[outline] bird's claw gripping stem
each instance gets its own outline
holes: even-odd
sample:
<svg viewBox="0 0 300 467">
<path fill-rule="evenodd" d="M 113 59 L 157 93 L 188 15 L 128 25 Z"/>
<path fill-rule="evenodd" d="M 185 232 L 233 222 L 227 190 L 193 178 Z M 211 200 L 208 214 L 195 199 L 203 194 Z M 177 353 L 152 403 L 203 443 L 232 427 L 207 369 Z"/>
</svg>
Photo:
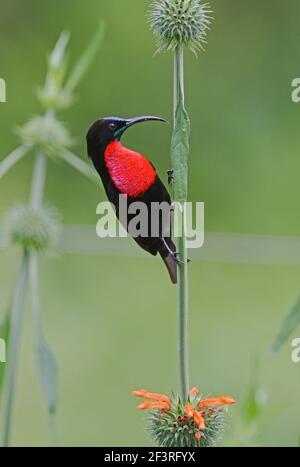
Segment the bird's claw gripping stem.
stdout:
<svg viewBox="0 0 300 467">
<path fill-rule="evenodd" d="M 168 180 L 168 184 L 171 185 L 173 183 L 174 179 L 174 170 L 172 169 L 167 171 Z"/>
<path fill-rule="evenodd" d="M 173 252 L 173 255 L 172 255 L 176 263 L 179 265 L 187 264 L 191 262 L 191 260 L 189 259 L 185 260 L 187 261 L 182 261 L 179 257 L 179 253 L 177 252 Z"/>
<path fill-rule="evenodd" d="M 187 261 L 182 261 L 179 256 L 181 255 L 177 252 L 172 251 L 168 244 L 167 243 L 164 237 L 161 238 L 166 248 L 177 264 L 177 265 L 181 265 L 190 263 L 191 260 L 189 259 L 185 260 Z"/>
</svg>

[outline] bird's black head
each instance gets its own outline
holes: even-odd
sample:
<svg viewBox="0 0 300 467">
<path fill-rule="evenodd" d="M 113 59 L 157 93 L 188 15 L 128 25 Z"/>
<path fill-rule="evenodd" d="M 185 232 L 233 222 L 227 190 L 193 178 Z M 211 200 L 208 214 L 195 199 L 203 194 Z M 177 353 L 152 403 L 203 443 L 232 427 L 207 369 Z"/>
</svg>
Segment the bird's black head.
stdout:
<svg viewBox="0 0 300 467">
<path fill-rule="evenodd" d="M 149 121 L 160 121 L 165 122 L 167 121 L 159 117 L 151 116 L 145 116 L 129 119 L 123 119 L 116 117 L 107 117 L 103 119 L 97 121 L 93 123 L 88 132 L 87 135 L 88 152 L 90 157 L 93 158 L 93 153 L 96 151 L 99 155 L 99 150 L 104 150 L 108 144 L 114 141 L 119 141 L 126 130 L 132 126 L 138 123 Z"/>
</svg>

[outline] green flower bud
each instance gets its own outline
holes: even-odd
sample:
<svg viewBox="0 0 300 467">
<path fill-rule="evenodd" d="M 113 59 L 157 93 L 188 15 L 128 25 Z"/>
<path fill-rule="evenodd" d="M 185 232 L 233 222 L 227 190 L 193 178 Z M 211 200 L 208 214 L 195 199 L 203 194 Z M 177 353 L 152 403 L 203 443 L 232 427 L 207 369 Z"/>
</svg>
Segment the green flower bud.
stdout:
<svg viewBox="0 0 300 467">
<path fill-rule="evenodd" d="M 18 245 L 27 251 L 34 250 L 38 252 L 43 252 L 54 246 L 57 240 L 59 230 L 59 226 L 56 213 L 51 209 L 42 209 L 38 211 L 34 210 L 30 207 L 23 205 L 21 205 L 14 208 L 9 215 L 7 221 L 6 230 L 7 238 L 11 244 Z"/>
<path fill-rule="evenodd" d="M 48 152 L 47 149 L 52 148 L 56 149 L 69 147 L 72 143 L 72 139 L 68 131 L 63 124 L 50 114 L 51 115 L 39 116 L 34 117 L 27 123 L 23 127 L 19 129 L 19 133 L 22 139 L 25 144 L 32 144 Z"/>
<path fill-rule="evenodd" d="M 205 40 L 211 21 L 210 13 L 211 12 L 209 3 L 202 4 L 202 0 L 155 0 L 152 5 L 152 9 L 149 14 L 149 18 L 152 31 L 158 38 L 158 50 L 174 50 L 179 46 L 184 45 L 190 48 L 195 53 L 202 48 L 202 44 L 206 42 Z"/>
</svg>

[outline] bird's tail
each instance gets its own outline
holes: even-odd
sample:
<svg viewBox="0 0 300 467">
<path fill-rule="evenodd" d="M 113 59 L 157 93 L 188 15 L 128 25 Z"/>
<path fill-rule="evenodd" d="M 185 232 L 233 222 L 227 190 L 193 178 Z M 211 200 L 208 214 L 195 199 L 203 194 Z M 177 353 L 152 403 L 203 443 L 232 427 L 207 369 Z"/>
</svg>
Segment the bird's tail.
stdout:
<svg viewBox="0 0 300 467">
<path fill-rule="evenodd" d="M 166 257 L 161 251 L 160 254 L 166 266 L 170 276 L 170 278 L 173 284 L 177 284 L 177 264 L 173 256 L 169 252 Z M 170 245 L 172 250 L 175 252 L 176 250 L 176 248 L 172 241 L 172 244 Z"/>
</svg>

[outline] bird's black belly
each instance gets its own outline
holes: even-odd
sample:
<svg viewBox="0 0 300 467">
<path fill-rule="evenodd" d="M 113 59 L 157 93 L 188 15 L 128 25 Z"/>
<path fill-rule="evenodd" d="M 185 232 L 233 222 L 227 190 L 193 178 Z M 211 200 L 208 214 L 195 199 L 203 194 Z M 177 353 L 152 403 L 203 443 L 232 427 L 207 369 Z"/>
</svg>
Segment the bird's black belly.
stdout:
<svg viewBox="0 0 300 467">
<path fill-rule="evenodd" d="M 133 203 L 142 202 L 147 207 L 148 213 L 148 222 L 146 228 L 143 229 L 143 235 L 139 235 L 133 237 L 137 244 L 146 251 L 155 256 L 158 252 L 163 256 L 167 256 L 169 252 L 162 239 L 163 237 L 172 251 L 176 251 L 174 245 L 171 239 L 171 200 L 168 192 L 158 176 L 155 183 L 145 192 L 137 197 L 127 197 L 127 224 L 125 223 L 122 215 L 120 215 L 120 200 L 119 195 L 121 194 L 116 188 L 112 182 L 105 185 L 107 196 L 109 200 L 115 207 L 117 216 L 126 230 L 130 233 L 130 224 L 131 222 L 139 212 L 132 214 L 129 211 L 131 206 L 133 209 Z M 161 212 L 156 227 L 156 235 L 152 237 L 153 219 L 151 216 L 151 211 L 152 203 L 165 203 L 165 208 L 169 207 L 167 214 L 166 213 L 167 210 Z"/>
</svg>

